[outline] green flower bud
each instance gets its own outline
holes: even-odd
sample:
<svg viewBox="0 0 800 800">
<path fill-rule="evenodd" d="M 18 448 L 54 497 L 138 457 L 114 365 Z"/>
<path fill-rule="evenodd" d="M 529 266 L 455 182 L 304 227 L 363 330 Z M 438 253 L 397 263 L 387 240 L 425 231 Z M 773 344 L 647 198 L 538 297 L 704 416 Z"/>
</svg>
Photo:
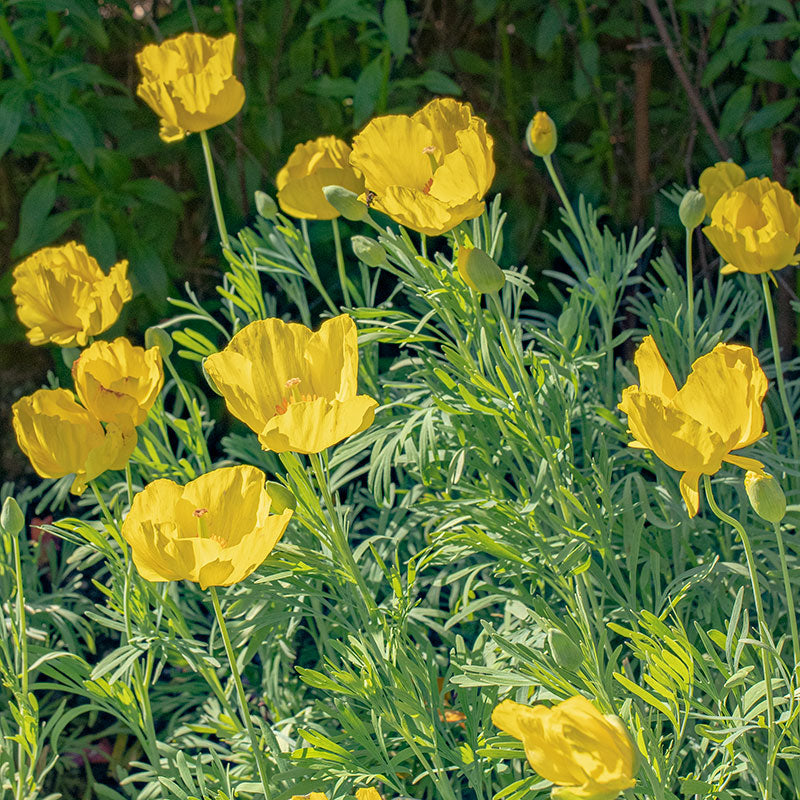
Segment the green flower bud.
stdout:
<svg viewBox="0 0 800 800">
<path fill-rule="evenodd" d="M 357 194 L 341 186 L 333 185 L 323 187 L 323 192 L 327 201 L 346 219 L 352 221 L 361 221 L 365 219 L 369 210 L 365 203 L 360 201 Z"/>
<path fill-rule="evenodd" d="M 745 489 L 752 507 L 761 518 L 769 522 L 780 523 L 786 514 L 786 499 L 783 491 L 778 481 L 772 476 L 768 474 L 761 475 L 752 471 L 747 471 L 744 483 Z"/>
<path fill-rule="evenodd" d="M 702 193 L 694 189 L 690 189 L 684 195 L 679 206 L 679 216 L 682 223 L 686 229 L 690 231 L 695 229 L 704 221 L 706 214 L 706 199 Z"/>
<path fill-rule="evenodd" d="M 257 212 L 262 217 L 269 220 L 274 219 L 278 212 L 278 208 L 276 202 L 270 195 L 262 191 L 258 190 L 254 196 Z"/>
<path fill-rule="evenodd" d="M 578 644 L 568 635 L 559 629 L 555 629 L 548 630 L 547 638 L 552 657 L 558 665 L 567 669 L 574 670 L 581 666 L 584 660 L 583 654 Z"/>
<path fill-rule="evenodd" d="M 577 330 L 578 322 L 578 310 L 573 306 L 569 305 L 563 310 L 558 319 L 557 324 L 558 331 L 565 343 L 569 343 Z"/>
<path fill-rule="evenodd" d="M 171 355 L 173 348 L 173 341 L 170 335 L 164 329 L 157 326 L 153 326 L 146 329 L 144 337 L 145 345 L 148 349 L 154 347 L 158 348 L 163 358 L 167 358 Z"/>
<path fill-rule="evenodd" d="M 73 364 L 79 356 L 81 351 L 79 347 L 62 347 L 61 353 L 62 360 L 68 370 L 71 369 Z"/>
<path fill-rule="evenodd" d="M 279 514 L 288 508 L 294 510 L 297 503 L 296 498 L 290 490 L 282 484 L 274 481 L 266 481 L 266 491 L 271 500 L 270 513 L 275 513 Z"/>
<path fill-rule="evenodd" d="M 377 267 L 382 265 L 386 260 L 386 252 L 382 246 L 374 239 L 361 235 L 356 235 L 351 238 L 351 246 L 356 257 L 365 264 L 370 267 Z"/>
<path fill-rule="evenodd" d="M 459 248 L 456 261 L 459 274 L 467 285 L 475 291 L 481 293 L 487 293 L 498 292 L 503 286 L 505 282 L 505 277 L 503 272 L 493 259 L 484 251 L 476 248 L 463 247 Z"/>
<path fill-rule="evenodd" d="M 525 136 L 526 143 L 530 151 L 535 155 L 540 157 L 549 156 L 554 152 L 557 142 L 557 130 L 553 121 L 546 112 L 539 111 L 535 114 L 528 125 Z"/>
<path fill-rule="evenodd" d="M 0 524 L 6 533 L 12 536 L 17 536 L 24 527 L 25 523 L 25 518 L 15 498 L 10 496 L 5 499 L 0 512 Z"/>
</svg>

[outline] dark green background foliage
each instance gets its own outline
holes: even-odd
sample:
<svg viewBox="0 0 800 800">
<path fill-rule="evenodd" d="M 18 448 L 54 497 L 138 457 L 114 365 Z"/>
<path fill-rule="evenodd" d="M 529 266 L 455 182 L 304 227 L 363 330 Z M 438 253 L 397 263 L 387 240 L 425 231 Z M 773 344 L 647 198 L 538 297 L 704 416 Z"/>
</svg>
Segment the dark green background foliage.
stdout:
<svg viewBox="0 0 800 800">
<path fill-rule="evenodd" d="M 788 0 L 639 2 L 564 0 L 385 0 L 248 0 L 195 3 L 142 0 L 19 0 L 5 3 L 0 18 L 0 335 L 4 376 L 3 419 L 14 396 L 36 388 L 51 360 L 25 346 L 10 295 L 11 267 L 36 248 L 74 238 L 84 242 L 105 268 L 120 258 L 129 258 L 136 296 L 117 327 L 138 332 L 167 313 L 166 297 L 188 278 L 202 298 L 219 273 L 219 257 L 198 137 L 168 146 L 159 141 L 157 118 L 134 94 L 139 75 L 133 56 L 144 44 L 196 28 L 212 35 L 237 32 L 236 70 L 248 92 L 243 114 L 212 134 L 229 228 L 236 230 L 253 215 L 253 190 L 272 188 L 275 175 L 296 143 L 330 132 L 348 139 L 374 114 L 412 111 L 436 94 L 453 94 L 471 102 L 495 136 L 498 173 L 493 190 L 504 193 L 510 214 L 504 257 L 540 273 L 556 256 L 540 232 L 557 221 L 554 193 L 522 141 L 532 111 L 545 108 L 559 125 L 558 165 L 572 194 L 582 191 L 620 230 L 642 221 L 659 223 L 668 239 L 678 225 L 673 205 L 658 193 L 673 182 L 692 183 L 704 167 L 728 154 L 744 165 L 749 174 L 771 174 L 796 189 L 798 121 L 795 99 L 800 80 L 800 59 L 793 45 L 800 30 L 796 7 Z M 675 47 L 675 58 L 668 58 L 664 34 Z M 698 108 L 705 108 L 709 121 L 698 120 Z M 675 75 L 684 72 L 689 91 Z"/>
</svg>

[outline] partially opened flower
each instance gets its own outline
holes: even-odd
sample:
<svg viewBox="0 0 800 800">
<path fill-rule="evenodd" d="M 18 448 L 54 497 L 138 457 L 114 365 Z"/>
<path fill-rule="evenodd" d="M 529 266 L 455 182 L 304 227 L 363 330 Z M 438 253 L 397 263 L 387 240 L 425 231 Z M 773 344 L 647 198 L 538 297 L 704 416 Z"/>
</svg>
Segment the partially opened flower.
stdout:
<svg viewBox="0 0 800 800">
<path fill-rule="evenodd" d="M 137 437 L 134 428 L 111 423 L 105 429 L 93 414 L 75 402 L 72 393 L 64 389 L 42 389 L 15 402 L 12 407 L 12 422 L 19 446 L 29 459 L 35 471 L 43 478 L 58 478 L 75 473 L 71 491 L 76 494 L 82 493 L 88 483 L 107 470 L 124 468 L 136 444 Z"/>
<path fill-rule="evenodd" d="M 51 343 L 63 346 L 84 346 L 89 338 L 105 331 L 116 321 L 124 303 L 131 299 L 132 289 L 126 277 L 128 262 L 123 260 L 112 267 L 107 276 L 83 245 L 72 242 L 65 245 L 40 249 L 22 262 L 13 271 L 12 293 L 15 297 L 19 319 L 28 329 L 26 336 L 33 345 Z"/>
<path fill-rule="evenodd" d="M 142 424 L 162 387 L 164 379 L 161 355 L 157 347 L 146 349 L 132 345 L 128 339 L 121 337 L 111 342 L 97 341 L 83 351 L 73 364 L 72 371 L 79 400 L 102 421 L 136 426 Z"/>
<path fill-rule="evenodd" d="M 628 416 L 629 429 L 635 440 L 629 446 L 650 449 L 667 465 L 681 472 L 680 489 L 690 516 L 696 516 L 699 505 L 698 481 L 702 474 L 715 474 L 725 462 L 762 474 L 763 464 L 755 459 L 733 454 L 735 450 L 751 445 L 765 435 L 762 404 L 767 388 L 767 379 L 753 351 L 747 346 L 719 344 L 708 354 L 697 359 L 683 387 L 678 389 L 652 337 L 646 336 L 633 359 L 639 371 L 640 385 L 625 388 L 619 408 Z"/>
<path fill-rule="evenodd" d="M 479 216 L 484 210 L 483 199 L 494 179 L 493 141 L 483 120 L 473 115 L 471 106 L 449 98 L 433 100 L 412 116 L 390 115 L 373 119 L 354 139 L 350 162 L 363 174 L 372 206 L 403 225 L 425 234 L 436 235 L 450 230 L 462 221 Z"/>
<path fill-rule="evenodd" d="M 706 213 L 710 215 L 715 205 L 722 195 L 746 181 L 746 174 L 740 166 L 732 162 L 725 161 L 716 163 L 702 171 L 698 182 L 699 188 L 706 201 Z"/>
<path fill-rule="evenodd" d="M 287 323 L 275 318 L 252 322 L 235 335 L 224 350 L 207 358 L 204 366 L 226 403 L 229 411 L 256 432 L 264 449 L 280 452 L 317 453 L 366 428 L 373 422 L 377 402 L 368 396 L 357 394 L 358 360 L 357 330 L 353 321 L 347 314 L 328 319 L 315 333 L 301 324 Z"/>
<path fill-rule="evenodd" d="M 753 275 L 781 269 L 800 260 L 796 253 L 800 238 L 800 208 L 789 191 L 776 182 L 766 178 L 752 178 L 723 194 L 715 204 L 711 213 L 711 224 L 703 228 L 704 233 L 728 265 L 724 272 L 739 270 Z"/>
<path fill-rule="evenodd" d="M 542 705 L 529 706 L 509 700 L 502 701 L 492 712 L 492 721 L 500 729 L 523 742 L 526 755 L 531 766 L 541 777 L 555 784 L 551 796 L 565 800 L 576 798 L 590 798 L 594 800 L 613 800 L 624 790 L 634 786 L 637 758 L 633 744 L 621 720 L 614 715 L 602 715 L 589 700 L 581 696 L 575 696 L 550 707 Z"/>
<path fill-rule="evenodd" d="M 333 136 L 324 136 L 296 146 L 285 165 L 276 175 L 277 199 L 284 213 L 299 218 L 322 220 L 338 217 L 339 213 L 326 199 L 323 193 L 324 186 L 339 185 L 357 194 L 364 192 L 364 180 L 349 163 L 351 148 L 343 141 Z"/>
<path fill-rule="evenodd" d="M 237 37 L 232 33 L 217 39 L 198 33 L 186 33 L 157 44 L 146 45 L 135 57 L 143 77 L 136 92 L 161 119 L 160 137 L 167 142 L 180 140 L 189 133 L 204 131 L 228 121 L 238 113 L 245 99 L 244 87 L 233 74 L 233 55 Z"/>
<path fill-rule="evenodd" d="M 214 470 L 182 486 L 168 479 L 157 479 L 136 495 L 120 532 L 131 548 L 133 560 L 142 577 L 150 581 L 191 580 L 203 587 L 232 585 L 246 578 L 264 561 L 284 533 L 293 512 L 289 508 L 278 514 L 270 514 L 270 499 L 266 489 L 264 473 L 252 466 L 242 465 Z"/>
</svg>

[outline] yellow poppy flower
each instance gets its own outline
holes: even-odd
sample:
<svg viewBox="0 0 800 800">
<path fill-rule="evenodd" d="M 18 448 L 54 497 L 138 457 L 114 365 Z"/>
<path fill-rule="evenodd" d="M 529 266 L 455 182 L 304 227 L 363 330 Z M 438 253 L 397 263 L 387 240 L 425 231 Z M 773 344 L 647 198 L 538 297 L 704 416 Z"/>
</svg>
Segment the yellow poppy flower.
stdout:
<svg viewBox="0 0 800 800">
<path fill-rule="evenodd" d="M 137 93 L 161 119 L 160 137 L 167 142 L 182 140 L 188 133 L 204 131 L 228 121 L 240 111 L 245 99 L 244 87 L 233 74 L 233 55 L 237 37 L 232 33 L 217 39 L 198 33 L 185 33 L 158 44 L 146 45 L 135 57 L 143 78 L 137 88 Z"/>
<path fill-rule="evenodd" d="M 357 194 L 364 192 L 364 180 L 349 164 L 351 149 L 345 142 L 332 136 L 324 136 L 296 146 L 286 163 L 276 176 L 277 200 L 285 214 L 300 218 L 321 220 L 337 218 L 340 214 L 326 199 L 323 193 L 324 186 L 339 185 Z"/>
<path fill-rule="evenodd" d="M 278 514 L 270 514 L 270 499 L 266 489 L 264 473 L 252 466 L 241 465 L 213 470 L 182 486 L 168 479 L 157 479 L 136 495 L 121 530 L 122 535 L 131 547 L 133 560 L 142 577 L 152 582 L 186 580 L 197 582 L 204 590 L 209 586 L 229 586 L 246 578 L 265 560 L 283 534 L 293 513 L 289 508 Z"/>
<path fill-rule="evenodd" d="M 738 164 L 727 162 L 718 162 L 712 166 L 705 169 L 701 174 L 698 182 L 700 191 L 706 199 L 706 213 L 710 215 L 714 207 L 722 195 L 745 182 L 747 178 L 744 170 Z"/>
<path fill-rule="evenodd" d="M 126 277 L 128 262 L 124 260 L 113 266 L 107 276 L 83 245 L 72 242 L 65 245 L 40 249 L 22 262 L 13 271 L 12 293 L 15 297 L 19 319 L 28 330 L 26 335 L 32 345 L 51 343 L 63 346 L 84 346 L 90 337 L 107 330 L 117 319 L 124 303 L 131 299 L 132 289 Z"/>
<path fill-rule="evenodd" d="M 530 151 L 535 155 L 542 157 L 550 155 L 554 152 L 557 142 L 557 130 L 553 121 L 546 112 L 540 111 L 535 114 L 531 120 L 526 131 L 526 142 Z"/>
<path fill-rule="evenodd" d="M 737 270 L 753 274 L 757 274 L 780 269 L 791 264 L 797 264 L 800 259 L 795 252 L 800 241 L 800 210 L 791 193 L 776 182 L 766 178 L 752 178 L 723 194 L 715 204 L 711 213 L 711 224 L 703 228 L 703 232 L 728 264 L 725 273 Z"/>
<path fill-rule="evenodd" d="M 591 798 L 595 800 L 611 800 L 624 790 L 634 786 L 637 756 L 630 738 L 621 720 L 615 716 L 601 714 L 589 700 L 581 696 L 575 696 L 557 704 L 551 708 L 541 705 L 530 706 L 506 700 L 497 705 L 492 714 L 492 722 L 506 733 L 522 741 L 530 765 L 543 778 L 555 784 L 551 797 L 567 800 L 574 798 Z"/>
<path fill-rule="evenodd" d="M 100 420 L 106 422 L 117 422 L 122 425 L 135 426 L 142 424 L 162 387 L 164 379 L 161 355 L 157 347 L 146 349 L 132 345 L 128 339 L 121 337 L 110 342 L 98 341 L 89 346 L 73 363 L 72 372 L 77 394 L 82 404 Z"/>
<path fill-rule="evenodd" d="M 618 406 L 628 417 L 629 429 L 635 440 L 629 446 L 650 449 L 671 468 L 681 471 L 680 488 L 690 516 L 696 516 L 699 505 L 698 482 L 701 474 L 713 475 L 725 462 L 762 474 L 763 464 L 755 459 L 731 454 L 732 451 L 751 445 L 764 435 L 764 418 L 761 406 L 767 390 L 767 379 L 753 351 L 747 346 L 719 344 L 708 354 L 696 359 L 684 387 L 678 389 L 652 337 L 647 335 L 635 354 L 635 364 L 639 371 L 640 385 L 627 387 Z"/>
<path fill-rule="evenodd" d="M 42 389 L 15 402 L 12 407 L 12 423 L 19 446 L 28 458 L 37 474 L 45 478 L 59 478 L 72 473 L 76 475 L 71 488 L 72 493 L 80 494 L 85 490 L 86 484 L 107 470 L 124 468 L 136 444 L 136 434 L 133 428 L 110 423 L 105 430 L 98 419 L 74 400 L 72 393 L 64 389 Z"/>
<path fill-rule="evenodd" d="M 311 792 L 305 795 L 296 795 L 291 797 L 290 800 L 328 800 L 327 795 L 321 792 Z"/>
<path fill-rule="evenodd" d="M 374 119 L 354 139 L 350 162 L 363 174 L 372 206 L 406 227 L 430 235 L 438 235 L 451 229 L 462 221 L 479 216 L 484 209 L 483 199 L 494 179 L 493 141 L 483 120 L 473 115 L 471 106 L 448 98 L 433 100 L 412 116 L 390 115 Z"/>
<path fill-rule="evenodd" d="M 372 425 L 377 402 L 368 396 L 357 394 L 358 359 L 357 331 L 353 320 L 345 314 L 327 320 L 316 333 L 301 324 L 287 323 L 275 318 L 252 322 L 235 335 L 224 350 L 206 358 L 205 368 L 226 402 L 229 411 L 256 432 L 264 449 L 279 452 L 317 453 Z"/>
</svg>

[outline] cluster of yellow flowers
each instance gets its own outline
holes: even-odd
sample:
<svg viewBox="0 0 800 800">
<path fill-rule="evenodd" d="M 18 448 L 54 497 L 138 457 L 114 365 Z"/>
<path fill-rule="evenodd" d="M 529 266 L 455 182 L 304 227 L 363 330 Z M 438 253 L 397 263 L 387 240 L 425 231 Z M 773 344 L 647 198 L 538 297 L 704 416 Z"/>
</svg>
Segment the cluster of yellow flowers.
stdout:
<svg viewBox="0 0 800 800">
<path fill-rule="evenodd" d="M 39 251 L 15 268 L 13 292 L 31 343 L 86 347 L 73 365 L 74 390 L 41 390 L 13 404 L 13 423 L 19 444 L 40 476 L 53 478 L 75 473 L 72 491 L 79 492 L 106 469 L 124 469 L 136 445 L 136 426 L 144 423 L 164 384 L 161 351 L 136 347 L 126 339 L 90 341 L 113 324 L 132 292 L 123 260 L 106 275 L 82 245 L 71 243 Z M 413 115 L 388 115 L 373 120 L 348 144 L 329 135 L 298 145 L 276 177 L 278 203 L 286 213 L 304 219 L 335 219 L 340 211 L 326 199 L 325 187 L 339 186 L 399 223 L 423 234 L 438 235 L 480 215 L 495 172 L 492 137 L 468 104 L 437 98 Z M 356 326 L 348 315 L 338 315 L 315 331 L 274 318 L 250 323 L 205 362 L 205 370 L 232 414 L 253 430 L 265 451 L 317 454 L 372 425 L 377 401 L 358 392 L 358 348 Z M 635 355 L 640 384 L 624 389 L 619 408 L 627 417 L 634 447 L 648 449 L 681 474 L 680 489 L 691 517 L 699 512 L 699 476 L 715 474 L 726 461 L 748 471 L 748 492 L 754 476 L 764 476 L 762 462 L 734 453 L 765 436 L 762 407 L 768 382 L 751 348 L 724 343 L 695 360 L 686 383 L 679 391 L 652 337 L 646 337 Z M 218 468 L 182 486 L 167 479 L 154 480 L 135 496 L 121 531 L 141 575 L 149 581 L 195 580 L 204 588 L 230 585 L 246 578 L 265 560 L 288 526 L 292 509 L 273 510 L 263 472 L 251 466 Z M 493 710 L 494 725 L 522 742 L 531 767 L 554 784 L 553 797 L 611 799 L 635 784 L 636 750 L 619 718 L 602 715 L 588 699 L 577 695 L 551 707 L 503 701 Z M 742 168 L 724 162 L 701 174 L 698 225 L 708 213 L 711 222 L 702 229 L 726 263 L 724 271 L 767 273 L 798 262 L 800 210 L 788 190 L 765 178 L 746 179 Z M 172 142 L 230 120 L 245 103 L 244 88 L 232 73 L 234 35 L 216 40 L 200 34 L 187 34 L 144 49 L 137 58 L 143 77 L 137 92 L 161 118 L 161 138 Z M 547 114 L 538 112 L 525 135 L 531 151 L 549 162 L 557 142 L 557 129 Z M 479 252 L 464 247 L 457 268 L 471 287 L 502 286 Z M 358 800 L 378 800 L 373 788 Z"/>
</svg>

